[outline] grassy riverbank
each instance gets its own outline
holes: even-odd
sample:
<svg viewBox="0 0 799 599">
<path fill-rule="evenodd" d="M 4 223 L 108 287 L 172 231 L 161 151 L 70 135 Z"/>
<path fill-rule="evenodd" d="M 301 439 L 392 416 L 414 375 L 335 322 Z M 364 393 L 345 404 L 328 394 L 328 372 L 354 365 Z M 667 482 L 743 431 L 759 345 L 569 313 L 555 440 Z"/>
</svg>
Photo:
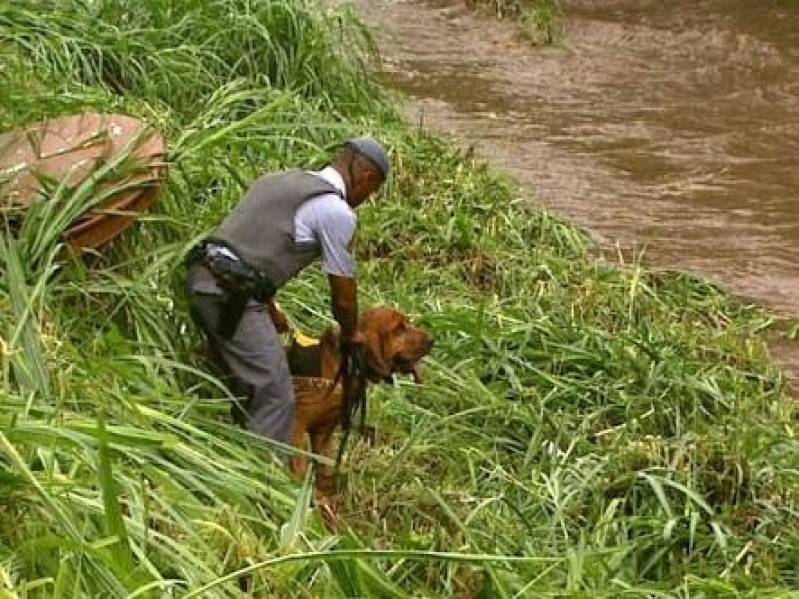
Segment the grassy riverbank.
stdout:
<svg viewBox="0 0 799 599">
<path fill-rule="evenodd" d="M 48 116 L 89 108 L 137 114 L 162 128 L 171 145 L 169 181 L 155 211 L 102 256 L 83 262 L 57 261 L 58 229 L 34 211 L 21 235 L 0 243 L 0 335 L 3 341 L 0 415 L 0 590 L 13 596 L 116 596 L 196 592 L 198 596 L 237 596 L 244 581 L 260 594 L 328 596 L 524 595 L 529 592 L 606 595 L 674 593 L 715 595 L 754 588 L 760 597 L 799 585 L 796 415 L 757 332 L 768 323 L 764 314 L 687 275 L 649 272 L 636 263 L 613 268 L 590 260 L 582 234 L 536 208 L 513 185 L 445 143 L 404 126 L 363 71 L 369 42 L 348 13 L 322 11 L 314 1 L 187 0 L 172 3 L 151 1 L 11 3 L 0 6 L 0 131 Z M 195 240 L 223 217 L 257 173 L 288 166 L 318 164 L 336 139 L 369 131 L 388 141 L 396 169 L 383 199 L 361 211 L 358 248 L 363 292 L 370 303 L 394 303 L 417 317 L 438 339 L 422 388 L 403 382 L 372 394 L 372 418 L 379 430 L 377 447 L 356 446 L 344 467 L 343 535 L 329 536 L 308 508 L 308 492 L 267 460 L 266 444 L 228 423 L 226 390 L 210 377 L 181 296 L 182 256 Z M 304 331 L 318 331 L 328 323 L 325 283 L 315 269 L 280 294 L 281 305 Z"/>
</svg>

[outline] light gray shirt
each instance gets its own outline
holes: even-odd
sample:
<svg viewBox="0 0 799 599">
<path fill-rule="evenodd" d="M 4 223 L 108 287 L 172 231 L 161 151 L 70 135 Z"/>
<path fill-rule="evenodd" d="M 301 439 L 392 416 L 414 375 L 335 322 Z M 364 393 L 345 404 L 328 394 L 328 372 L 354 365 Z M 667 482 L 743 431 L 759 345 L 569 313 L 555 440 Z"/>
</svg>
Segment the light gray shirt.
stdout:
<svg viewBox="0 0 799 599">
<path fill-rule="evenodd" d="M 310 173 L 328 182 L 341 192 L 342 197 L 332 193 L 327 193 L 313 198 L 303 203 L 297 211 L 294 220 L 295 242 L 317 242 L 320 247 L 323 273 L 353 278 L 355 274 L 355 264 L 351 249 L 351 245 L 357 224 L 356 214 L 343 197 L 346 197 L 346 187 L 340 174 L 332 167 L 327 167 L 319 171 Z"/>
</svg>

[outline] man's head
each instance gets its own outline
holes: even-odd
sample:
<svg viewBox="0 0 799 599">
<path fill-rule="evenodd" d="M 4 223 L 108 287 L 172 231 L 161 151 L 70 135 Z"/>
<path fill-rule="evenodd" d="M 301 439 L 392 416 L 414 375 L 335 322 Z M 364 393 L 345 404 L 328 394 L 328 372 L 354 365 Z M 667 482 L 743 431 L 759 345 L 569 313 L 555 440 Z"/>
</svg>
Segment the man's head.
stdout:
<svg viewBox="0 0 799 599">
<path fill-rule="evenodd" d="M 341 175 L 347 187 L 347 201 L 351 206 L 356 207 L 378 190 L 387 177 L 390 168 L 388 156 L 381 144 L 371 138 L 363 137 L 349 140 L 344 144 L 337 154 L 332 165 Z"/>
</svg>

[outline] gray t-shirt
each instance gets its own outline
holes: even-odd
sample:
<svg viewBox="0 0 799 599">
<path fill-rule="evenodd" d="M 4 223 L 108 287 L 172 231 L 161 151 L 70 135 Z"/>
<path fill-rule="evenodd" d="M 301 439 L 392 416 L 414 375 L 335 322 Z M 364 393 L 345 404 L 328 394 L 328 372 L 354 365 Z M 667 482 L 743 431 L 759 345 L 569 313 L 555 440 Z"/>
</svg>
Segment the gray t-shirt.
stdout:
<svg viewBox="0 0 799 599">
<path fill-rule="evenodd" d="M 355 264 L 351 249 L 351 245 L 357 224 L 357 218 L 355 212 L 343 198 L 331 193 L 315 197 L 302 204 L 295 214 L 295 242 L 315 241 L 320 245 L 323 273 L 351 278 L 355 276 Z M 345 183 L 339 173 L 333 167 L 327 167 L 320 171 L 311 173 L 334 185 L 344 196 L 346 193 Z"/>
</svg>

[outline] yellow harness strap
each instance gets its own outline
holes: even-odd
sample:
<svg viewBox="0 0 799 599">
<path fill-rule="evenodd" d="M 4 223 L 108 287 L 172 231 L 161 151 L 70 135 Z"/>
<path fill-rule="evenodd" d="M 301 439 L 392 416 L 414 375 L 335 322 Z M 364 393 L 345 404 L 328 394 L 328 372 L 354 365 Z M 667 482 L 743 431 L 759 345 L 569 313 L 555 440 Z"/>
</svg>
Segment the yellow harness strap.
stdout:
<svg viewBox="0 0 799 599">
<path fill-rule="evenodd" d="M 307 336 L 301 332 L 296 329 L 292 331 L 292 336 L 294 340 L 299 346 L 304 347 L 309 347 L 320 344 L 319 340 Z"/>
</svg>

